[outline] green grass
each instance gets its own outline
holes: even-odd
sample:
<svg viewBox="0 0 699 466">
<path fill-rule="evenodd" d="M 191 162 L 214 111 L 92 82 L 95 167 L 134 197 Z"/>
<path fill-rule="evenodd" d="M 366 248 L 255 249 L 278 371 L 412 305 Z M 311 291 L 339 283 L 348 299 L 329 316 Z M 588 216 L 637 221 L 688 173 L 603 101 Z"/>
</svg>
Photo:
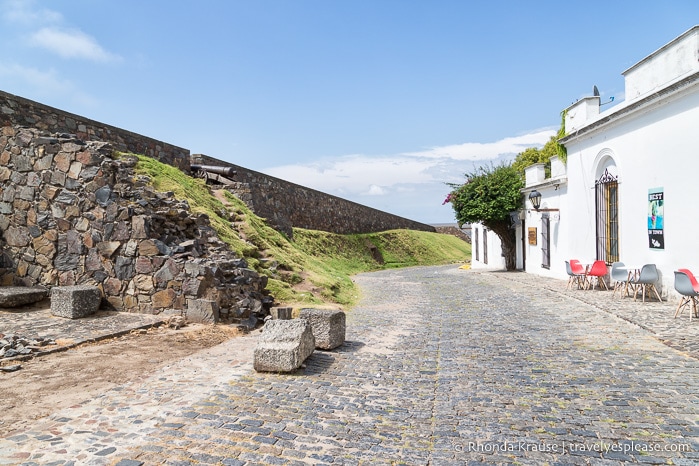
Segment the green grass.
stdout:
<svg viewBox="0 0 699 466">
<path fill-rule="evenodd" d="M 216 233 L 240 256 L 246 258 L 251 268 L 269 277 L 268 289 L 277 302 L 287 305 L 322 304 L 337 304 L 349 307 L 355 304 L 359 296 L 358 291 L 351 279 L 352 275 L 362 272 L 399 267 L 456 263 L 470 260 L 471 245 L 454 236 L 410 230 L 393 230 L 379 233 L 346 235 L 294 228 L 292 241 L 285 235 L 269 227 L 263 219 L 255 215 L 243 202 L 227 191 L 219 191 L 216 197 L 203 180 L 190 177 L 178 169 L 141 155 L 136 155 L 138 162 L 136 166 L 137 176 L 146 176 L 157 191 L 172 191 L 176 199 L 187 200 L 193 212 L 207 214 Z M 383 259 L 383 265 L 372 256 L 372 247 L 379 251 Z"/>
</svg>

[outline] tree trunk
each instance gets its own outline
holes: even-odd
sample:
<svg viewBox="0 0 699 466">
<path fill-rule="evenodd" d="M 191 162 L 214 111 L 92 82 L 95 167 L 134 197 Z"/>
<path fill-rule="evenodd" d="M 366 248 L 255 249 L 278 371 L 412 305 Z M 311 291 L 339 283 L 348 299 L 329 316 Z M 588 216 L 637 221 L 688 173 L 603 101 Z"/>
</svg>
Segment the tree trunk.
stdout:
<svg viewBox="0 0 699 466">
<path fill-rule="evenodd" d="M 502 254 L 505 260 L 506 271 L 516 270 L 516 243 L 515 230 L 511 229 L 509 219 L 507 221 L 499 222 L 492 222 L 484 223 L 484 225 L 495 233 L 499 237 L 501 244 Z"/>
</svg>

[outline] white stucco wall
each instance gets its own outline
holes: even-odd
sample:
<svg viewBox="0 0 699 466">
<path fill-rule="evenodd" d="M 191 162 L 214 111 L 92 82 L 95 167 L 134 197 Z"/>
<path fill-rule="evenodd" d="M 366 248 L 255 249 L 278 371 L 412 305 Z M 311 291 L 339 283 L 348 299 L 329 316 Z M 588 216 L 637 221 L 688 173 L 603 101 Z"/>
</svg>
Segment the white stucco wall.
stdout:
<svg viewBox="0 0 699 466">
<path fill-rule="evenodd" d="M 474 269 L 492 269 L 499 270 L 507 268 L 502 254 L 501 244 L 497 235 L 491 231 L 486 229 L 483 225 L 475 223 L 471 225 L 472 229 L 471 239 L 472 241 L 472 256 L 471 267 Z M 487 239 L 487 264 L 484 260 L 484 235 Z M 478 255 L 476 255 L 476 247 Z"/>
<path fill-rule="evenodd" d="M 565 197 L 568 187 L 562 184 L 557 190 L 552 187 L 548 189 L 538 189 L 542 196 L 542 202 L 541 209 L 559 209 L 558 211 L 538 212 L 528 206 L 525 222 L 525 228 L 536 227 L 537 245 L 530 245 L 527 238 L 525 242 L 526 254 L 526 271 L 532 273 L 555 278 L 567 278 L 564 262 L 567 258 L 567 227 L 565 221 L 566 214 Z M 542 215 L 549 215 L 550 241 L 550 267 L 545 269 L 542 265 L 543 260 L 542 237 Z"/>
<path fill-rule="evenodd" d="M 565 127 L 567 132 L 573 132 L 589 123 L 589 121 L 598 117 L 600 113 L 600 98 L 597 96 L 593 96 L 583 98 L 574 103 L 565 110 Z"/>
<path fill-rule="evenodd" d="M 699 26 L 695 26 L 622 73 L 625 78 L 625 92 L 627 102 L 644 96 L 668 85 L 673 82 L 699 70 Z"/>
</svg>

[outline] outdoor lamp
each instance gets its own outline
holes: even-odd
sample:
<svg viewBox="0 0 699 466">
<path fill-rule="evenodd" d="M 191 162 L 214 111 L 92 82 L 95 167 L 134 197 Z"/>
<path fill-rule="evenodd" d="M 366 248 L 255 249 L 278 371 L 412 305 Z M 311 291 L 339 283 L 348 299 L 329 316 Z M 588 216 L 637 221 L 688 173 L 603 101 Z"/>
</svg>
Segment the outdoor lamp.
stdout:
<svg viewBox="0 0 699 466">
<path fill-rule="evenodd" d="M 541 203 L 541 195 L 537 190 L 533 190 L 528 196 L 531 203 L 534 209 L 537 211 L 539 210 Z"/>
</svg>

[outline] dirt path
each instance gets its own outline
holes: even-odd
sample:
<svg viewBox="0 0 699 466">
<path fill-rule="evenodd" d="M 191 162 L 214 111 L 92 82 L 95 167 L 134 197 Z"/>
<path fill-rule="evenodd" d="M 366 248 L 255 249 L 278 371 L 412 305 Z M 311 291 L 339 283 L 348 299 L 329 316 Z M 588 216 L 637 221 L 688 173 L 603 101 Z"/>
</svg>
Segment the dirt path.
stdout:
<svg viewBox="0 0 699 466">
<path fill-rule="evenodd" d="M 0 411 L 0 435 L 6 436 L 17 430 L 23 430 L 35 421 L 56 411 L 89 400 L 118 385 L 137 380 L 169 362 L 180 359 L 200 350 L 212 347 L 239 335 L 239 331 L 232 327 L 221 325 L 216 326 L 196 324 L 191 324 L 176 331 L 166 327 L 134 332 L 124 336 L 78 347 L 70 350 L 38 357 L 28 361 L 21 362 L 22 368 L 16 372 L 0 373 L 0 397 L 2 404 Z"/>
</svg>

